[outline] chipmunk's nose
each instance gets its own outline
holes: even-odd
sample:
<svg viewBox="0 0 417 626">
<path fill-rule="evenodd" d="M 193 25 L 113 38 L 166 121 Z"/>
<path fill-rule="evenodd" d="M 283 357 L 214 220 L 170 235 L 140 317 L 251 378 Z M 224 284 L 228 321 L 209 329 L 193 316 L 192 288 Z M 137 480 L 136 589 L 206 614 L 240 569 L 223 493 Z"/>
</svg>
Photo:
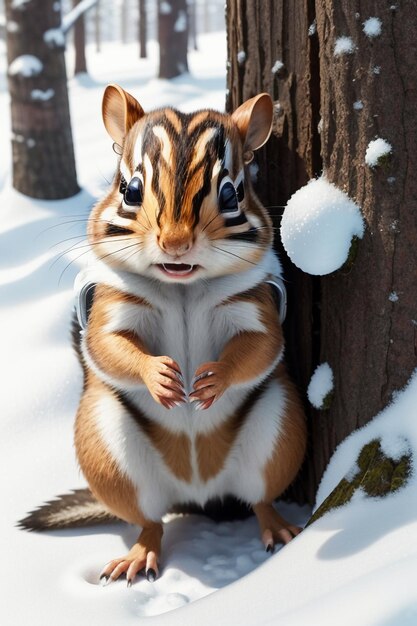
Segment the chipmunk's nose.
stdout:
<svg viewBox="0 0 417 626">
<path fill-rule="evenodd" d="M 192 248 L 193 242 L 192 234 L 188 229 L 176 227 L 178 228 L 163 229 L 159 235 L 158 242 L 162 250 L 171 256 L 182 256 Z"/>
</svg>

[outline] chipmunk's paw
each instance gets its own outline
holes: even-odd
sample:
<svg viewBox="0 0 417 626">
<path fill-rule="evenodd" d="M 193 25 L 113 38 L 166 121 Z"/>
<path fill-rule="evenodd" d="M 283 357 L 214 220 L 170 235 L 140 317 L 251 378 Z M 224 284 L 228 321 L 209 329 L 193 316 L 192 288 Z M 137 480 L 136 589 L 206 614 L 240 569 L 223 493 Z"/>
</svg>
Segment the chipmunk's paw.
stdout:
<svg viewBox="0 0 417 626">
<path fill-rule="evenodd" d="M 258 519 L 261 533 L 261 539 L 267 552 L 273 552 L 274 548 L 277 543 L 287 544 L 303 530 L 301 528 L 290 523 L 278 514 L 271 504 L 260 503 L 254 506 L 253 509 Z"/>
<path fill-rule="evenodd" d="M 192 384 L 194 391 L 189 394 L 189 402 L 197 402 L 196 409 L 207 409 L 217 400 L 221 397 L 228 387 L 227 367 L 219 361 L 203 363 L 195 372 Z"/>
<path fill-rule="evenodd" d="M 149 356 L 146 361 L 143 375 L 143 379 L 150 393 L 155 401 L 168 409 L 170 409 L 179 404 L 185 402 L 184 381 L 179 366 L 174 360 L 167 356 L 153 357 Z"/>
<path fill-rule="evenodd" d="M 116 580 L 125 572 L 128 587 L 130 587 L 136 575 L 143 569 L 149 582 L 154 582 L 158 576 L 159 572 L 157 563 L 160 550 L 160 546 L 162 533 L 162 528 L 159 524 L 153 527 L 143 530 L 138 540 L 131 549 L 128 554 L 122 557 L 114 559 L 105 566 L 100 575 L 100 582 L 104 585 Z"/>
</svg>

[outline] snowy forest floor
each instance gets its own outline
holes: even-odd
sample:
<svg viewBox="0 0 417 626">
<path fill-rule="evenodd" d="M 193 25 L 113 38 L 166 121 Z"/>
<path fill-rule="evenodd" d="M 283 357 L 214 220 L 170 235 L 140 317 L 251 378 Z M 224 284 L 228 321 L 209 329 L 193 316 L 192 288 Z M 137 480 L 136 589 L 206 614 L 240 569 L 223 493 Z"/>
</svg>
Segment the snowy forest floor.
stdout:
<svg viewBox="0 0 417 626">
<path fill-rule="evenodd" d="M 200 51 L 191 53 L 189 75 L 173 81 L 155 80 L 156 47 L 151 46 L 150 60 L 138 61 L 137 45 L 106 45 L 101 54 L 89 51 L 90 75 L 70 80 L 70 96 L 79 183 L 83 190 L 73 199 L 57 202 L 34 201 L 11 190 L 10 154 L 3 149 L 0 176 L 0 291 L 1 295 L 0 326 L 2 353 L 2 436 L 0 440 L 2 465 L 2 550 L 0 622 L 8 626 L 34 625 L 134 624 L 146 618 L 159 625 L 199 624 L 280 625 L 349 624 L 389 626 L 417 624 L 417 589 L 415 583 L 417 560 L 417 510 L 416 481 L 413 474 L 404 489 L 385 499 L 356 496 L 348 506 L 327 515 L 271 557 L 263 551 L 254 519 L 217 525 L 197 516 L 171 518 L 166 525 L 163 547 L 162 577 L 152 584 L 139 577 L 130 590 L 122 580 L 103 588 L 98 585 L 98 573 L 106 561 L 125 552 L 137 535 L 137 528 L 121 524 L 83 530 L 38 534 L 19 531 L 14 524 L 32 508 L 55 495 L 86 485 L 77 467 L 72 442 L 72 425 L 81 388 L 81 372 L 71 348 L 69 327 L 72 310 L 72 283 L 86 257 L 83 238 L 88 210 L 110 182 L 117 161 L 101 120 L 101 98 L 106 83 L 117 82 L 137 97 L 145 110 L 170 104 L 186 111 L 205 107 L 224 108 L 226 42 L 222 33 L 200 37 Z M 343 444 L 328 468 L 318 495 L 320 503 L 344 475 L 351 471 L 362 444 L 380 435 L 390 455 L 403 453 L 405 436 L 414 458 L 417 447 L 417 379 L 379 419 Z M 5 58 L 0 59 L 0 135 L 9 137 L 9 106 L 5 75 Z M 303 524 L 309 516 L 309 509 L 282 504 L 283 513 L 294 523 Z"/>
</svg>

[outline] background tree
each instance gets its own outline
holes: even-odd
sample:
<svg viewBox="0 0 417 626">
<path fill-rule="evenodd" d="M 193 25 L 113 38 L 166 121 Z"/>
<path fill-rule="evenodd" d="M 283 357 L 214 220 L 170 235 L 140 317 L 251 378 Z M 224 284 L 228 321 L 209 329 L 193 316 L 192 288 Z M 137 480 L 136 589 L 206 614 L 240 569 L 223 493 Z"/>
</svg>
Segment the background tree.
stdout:
<svg viewBox="0 0 417 626">
<path fill-rule="evenodd" d="M 188 47 L 188 27 L 187 4 L 186 0 L 158 0 L 158 37 L 160 52 L 159 78 L 169 79 L 180 75 L 188 71 L 187 49 Z"/>
<path fill-rule="evenodd" d="M 55 199 L 69 197 L 78 192 L 70 119 L 64 51 L 65 40 L 60 27 L 61 17 L 56 0 L 33 0 L 24 4 L 6 0 L 8 73 L 8 80 L 11 99 L 13 166 L 13 186 L 22 193 L 36 198 Z"/>
<path fill-rule="evenodd" d="M 85 28 L 84 14 L 82 14 L 76 21 L 74 25 L 74 39 L 75 59 L 75 63 L 74 74 L 87 73 L 87 66 L 85 49 L 86 45 Z M 81 0 L 73 0 L 73 8 L 80 4 Z"/>
<path fill-rule="evenodd" d="M 146 0 L 139 0 L 139 34 L 140 54 L 140 58 L 147 58 L 147 11 Z"/>
<path fill-rule="evenodd" d="M 282 208 L 293 192 L 324 169 L 328 180 L 344 191 L 360 205 L 366 222 L 365 237 L 359 244 L 356 258 L 350 267 L 321 278 L 307 276 L 294 267 L 281 249 L 281 253 L 290 287 L 290 307 L 286 330 L 290 367 L 301 389 L 305 390 L 314 367 L 320 362 L 329 361 L 335 376 L 335 392 L 330 408 L 325 411 L 314 411 L 309 407 L 310 449 L 305 468 L 297 489 L 298 498 L 313 500 L 317 484 L 336 445 L 351 432 L 373 418 L 390 400 L 394 391 L 404 386 L 416 365 L 417 343 L 417 282 L 416 259 L 417 214 L 414 209 L 417 201 L 417 184 L 414 172 L 417 156 L 417 126 L 416 115 L 417 8 L 414 0 L 404 0 L 400 3 L 340 0 L 301 0 L 295 4 L 281 0 L 229 0 L 227 11 L 229 69 L 227 109 L 232 110 L 246 99 L 261 91 L 268 91 L 275 101 L 275 119 L 272 139 L 260 157 L 261 164 L 258 190 L 265 204 L 271 207 L 278 227 Z M 367 145 L 377 137 L 385 138 L 393 147 L 392 157 L 372 168 L 364 164 Z M 351 45 L 345 54 L 334 54 L 339 37 L 351 37 Z M 364 25 L 371 16 L 380 19 L 380 28 L 367 33 Z"/>
</svg>

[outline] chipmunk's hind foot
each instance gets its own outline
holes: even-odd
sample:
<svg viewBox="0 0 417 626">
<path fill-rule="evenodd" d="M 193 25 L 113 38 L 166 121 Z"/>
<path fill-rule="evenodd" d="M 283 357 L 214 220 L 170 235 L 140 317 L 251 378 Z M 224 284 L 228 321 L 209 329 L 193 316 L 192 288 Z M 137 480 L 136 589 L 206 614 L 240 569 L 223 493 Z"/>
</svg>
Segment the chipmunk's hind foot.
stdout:
<svg viewBox="0 0 417 626">
<path fill-rule="evenodd" d="M 260 527 L 261 535 L 261 539 L 267 551 L 273 552 L 274 548 L 277 543 L 287 544 L 297 535 L 302 531 L 302 528 L 291 524 L 278 514 L 271 504 L 259 503 L 253 507 L 256 516 Z"/>
<path fill-rule="evenodd" d="M 161 540 L 163 531 L 162 524 L 155 523 L 151 526 L 143 529 L 136 542 L 127 555 L 114 559 L 107 564 L 102 571 L 100 577 L 102 584 L 117 580 L 122 574 L 126 573 L 127 585 L 131 586 L 135 577 L 141 570 L 145 571 L 146 578 L 151 582 L 155 581 L 159 574 L 158 563 L 161 547 Z"/>
</svg>

